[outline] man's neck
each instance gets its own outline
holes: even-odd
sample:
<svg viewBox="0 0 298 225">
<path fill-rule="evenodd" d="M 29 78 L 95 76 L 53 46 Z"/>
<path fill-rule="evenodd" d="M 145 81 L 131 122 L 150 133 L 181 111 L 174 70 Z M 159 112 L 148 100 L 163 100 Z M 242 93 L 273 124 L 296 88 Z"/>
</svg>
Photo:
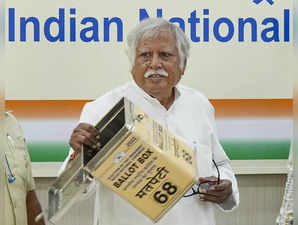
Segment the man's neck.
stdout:
<svg viewBox="0 0 298 225">
<path fill-rule="evenodd" d="M 175 91 L 173 88 L 172 92 L 165 96 L 156 96 L 156 98 L 160 103 L 162 105 L 168 110 L 171 106 L 173 103 L 175 99 Z"/>
<path fill-rule="evenodd" d="M 162 105 L 168 110 L 171 106 L 173 103 L 175 99 L 176 91 L 176 87 L 173 87 L 171 93 L 163 93 L 157 94 L 157 93 L 153 95 L 153 94 L 146 92 L 145 90 L 138 86 L 138 85 L 133 79 L 133 84 L 140 90 L 153 98 L 157 99 L 160 103 Z"/>
</svg>

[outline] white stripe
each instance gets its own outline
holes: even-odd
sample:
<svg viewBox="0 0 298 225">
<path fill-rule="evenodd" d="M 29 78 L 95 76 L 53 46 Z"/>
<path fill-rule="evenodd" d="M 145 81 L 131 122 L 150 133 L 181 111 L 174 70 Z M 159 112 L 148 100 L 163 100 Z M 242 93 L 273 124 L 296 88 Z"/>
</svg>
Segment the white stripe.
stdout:
<svg viewBox="0 0 298 225">
<path fill-rule="evenodd" d="M 287 118 L 283 119 L 279 119 L 269 118 L 271 119 L 263 118 L 251 118 L 253 119 L 246 118 L 242 118 L 236 119 L 230 118 L 232 119 L 220 119 L 216 120 L 217 127 L 219 139 L 262 139 L 291 139 L 293 131 L 293 123 L 292 119 Z"/>
<path fill-rule="evenodd" d="M 50 141 L 59 141 L 68 142 L 68 141 L 73 130 L 76 127 L 78 120 L 68 119 L 49 119 L 47 120 L 21 120 L 20 123 L 24 132 L 24 135 L 27 141 L 27 142 Z"/>
<path fill-rule="evenodd" d="M 238 118 L 236 119 L 232 118 L 227 119 L 217 119 L 216 122 L 218 133 L 219 139 L 272 139 L 290 139 L 292 136 L 293 125 L 293 121 L 289 118 L 281 119 L 276 119 L 272 118 L 268 119 L 264 118 Z M 22 127 L 24 131 L 24 134 L 28 142 L 49 141 L 59 141 L 68 142 L 70 136 L 78 121 L 75 119 L 49 119 L 47 120 L 21 120 L 20 122 Z"/>
</svg>

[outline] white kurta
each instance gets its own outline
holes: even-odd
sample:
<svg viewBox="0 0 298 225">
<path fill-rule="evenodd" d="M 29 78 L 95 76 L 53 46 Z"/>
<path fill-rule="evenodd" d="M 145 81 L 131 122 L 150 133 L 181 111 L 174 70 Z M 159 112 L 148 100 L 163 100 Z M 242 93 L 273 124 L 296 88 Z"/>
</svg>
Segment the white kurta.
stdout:
<svg viewBox="0 0 298 225">
<path fill-rule="evenodd" d="M 218 176 L 212 161 L 214 159 L 219 168 L 221 179 L 229 179 L 232 183 L 233 194 L 222 204 L 218 205 L 222 210 L 231 210 L 239 205 L 239 194 L 236 180 L 228 159 L 217 137 L 215 127 L 214 110 L 207 98 L 197 91 L 193 89 L 179 85 L 177 85 L 175 94 L 175 100 L 171 107 L 167 110 L 160 104 L 158 100 L 148 95 L 133 82 L 113 90 L 92 102 L 86 104 L 83 109 L 81 116 L 80 121 L 94 125 L 124 96 L 137 105 L 153 119 L 179 137 L 190 146 L 196 149 L 198 175 L 201 177 Z M 94 224 L 107 225 L 151 225 L 153 222 L 128 203 L 113 192 L 97 182 L 90 186 L 95 186 L 97 199 L 95 201 Z M 156 224 L 161 225 L 215 225 L 215 218 L 213 210 L 213 203 L 200 201 L 198 195 L 182 199 Z M 69 156 L 65 161 L 61 171 L 65 168 Z M 71 150 L 69 155 L 73 152 Z"/>
</svg>

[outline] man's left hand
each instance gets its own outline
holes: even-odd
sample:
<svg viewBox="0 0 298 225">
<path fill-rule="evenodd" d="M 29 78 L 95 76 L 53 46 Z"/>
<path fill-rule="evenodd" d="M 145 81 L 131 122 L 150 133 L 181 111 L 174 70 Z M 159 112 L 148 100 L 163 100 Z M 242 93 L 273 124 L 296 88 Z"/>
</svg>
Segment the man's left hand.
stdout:
<svg viewBox="0 0 298 225">
<path fill-rule="evenodd" d="M 231 181 L 226 179 L 221 179 L 223 180 L 220 180 L 219 184 L 215 184 L 211 186 L 207 191 L 206 189 L 206 194 L 200 194 L 200 200 L 204 201 L 208 201 L 220 204 L 221 203 L 222 203 L 231 195 L 232 191 L 232 185 Z M 217 179 L 214 177 L 210 177 L 202 178 L 203 177 L 199 178 L 199 182 L 214 181 Z"/>
</svg>

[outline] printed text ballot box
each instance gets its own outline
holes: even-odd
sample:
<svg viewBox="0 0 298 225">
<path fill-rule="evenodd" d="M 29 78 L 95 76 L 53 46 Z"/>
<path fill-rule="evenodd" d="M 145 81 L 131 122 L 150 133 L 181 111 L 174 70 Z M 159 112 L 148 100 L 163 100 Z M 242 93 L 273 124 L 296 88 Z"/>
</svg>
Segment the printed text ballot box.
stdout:
<svg viewBox="0 0 298 225">
<path fill-rule="evenodd" d="M 87 187 L 91 183 L 92 177 L 98 179 L 101 183 L 115 192 L 130 203 L 144 214 L 156 222 L 197 182 L 195 152 L 167 130 L 153 120 L 142 110 L 127 99 L 122 98 L 98 123 L 95 127 L 99 130 L 101 147 L 95 151 L 83 145 L 83 151 L 74 159 L 69 162 L 65 170 L 57 179 L 49 189 L 49 204 L 48 217 L 49 221 L 55 224 L 84 193 Z"/>
<path fill-rule="evenodd" d="M 125 199 L 155 222 L 159 220 L 197 181 L 195 153 L 192 149 L 182 142 L 167 130 L 147 116 L 141 109 L 126 99 L 123 98 L 114 109 L 113 116 L 108 116 L 111 122 L 110 125 L 106 125 L 105 119 L 96 126 L 100 131 L 103 139 L 109 140 L 106 144 L 103 140 L 104 147 L 87 163 L 86 169 L 90 173 L 103 184 L 111 189 Z M 113 129 L 119 131 L 111 138 L 105 137 L 113 134 L 105 134 L 108 126 L 113 126 Z"/>
</svg>

